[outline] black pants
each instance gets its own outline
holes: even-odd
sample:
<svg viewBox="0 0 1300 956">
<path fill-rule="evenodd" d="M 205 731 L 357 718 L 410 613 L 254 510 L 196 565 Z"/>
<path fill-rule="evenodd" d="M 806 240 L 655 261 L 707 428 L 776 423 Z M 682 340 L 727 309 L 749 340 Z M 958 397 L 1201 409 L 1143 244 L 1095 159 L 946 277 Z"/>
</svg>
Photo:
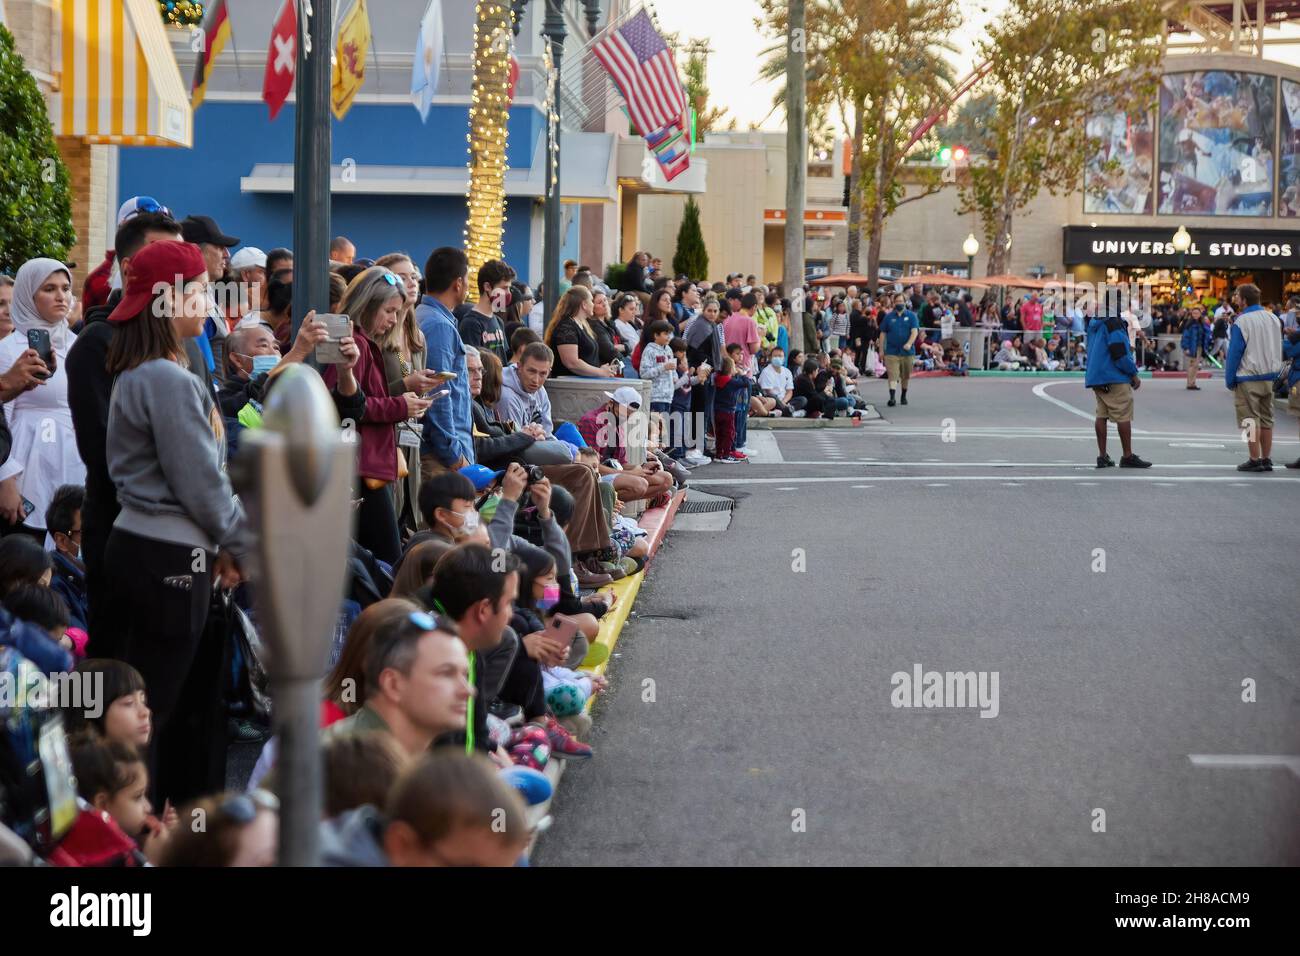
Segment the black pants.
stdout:
<svg viewBox="0 0 1300 956">
<path fill-rule="evenodd" d="M 516 704 L 522 708 L 524 718 L 530 721 L 543 717 L 547 712 L 545 693 L 539 664 L 529 657 L 521 642 L 519 649 L 512 662 L 498 696 L 506 702 Z"/>
<path fill-rule="evenodd" d="M 361 504 L 356 517 L 355 540 L 391 567 L 396 564 L 401 554 L 400 539 L 391 488 L 389 484 L 377 489 L 366 489 L 363 478 L 360 483 Z"/>
<path fill-rule="evenodd" d="M 102 529 L 87 522 L 83 510 L 83 525 L 81 545 L 82 558 L 85 568 L 88 643 L 86 648 L 88 657 L 121 659 L 123 649 L 116 630 L 109 618 L 110 591 L 106 578 L 105 552 L 112 524 Z"/>
<path fill-rule="evenodd" d="M 115 528 L 110 534 L 104 556 L 109 599 L 106 614 L 97 619 L 97 626 L 110 629 L 123 660 L 135 667 L 144 679 L 146 696 L 153 715 L 153 734 L 150 744 L 151 779 L 157 808 L 165 798 L 177 805 L 221 787 L 222 780 L 213 778 L 213 766 L 224 767 L 224 711 L 221 694 L 225 640 L 205 628 L 212 599 L 212 566 L 215 556 L 200 549 L 148 539 Z M 219 724 L 220 734 L 208 733 Z"/>
</svg>

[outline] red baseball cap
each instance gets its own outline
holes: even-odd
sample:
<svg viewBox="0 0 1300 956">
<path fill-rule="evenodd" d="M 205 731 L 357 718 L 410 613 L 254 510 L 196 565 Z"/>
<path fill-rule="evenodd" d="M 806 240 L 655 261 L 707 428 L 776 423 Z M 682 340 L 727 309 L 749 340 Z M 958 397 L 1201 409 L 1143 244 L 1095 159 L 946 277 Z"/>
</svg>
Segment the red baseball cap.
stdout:
<svg viewBox="0 0 1300 956">
<path fill-rule="evenodd" d="M 188 242 L 158 241 L 147 245 L 129 260 L 129 276 L 121 299 L 107 319 L 111 322 L 124 322 L 134 319 L 151 304 L 160 286 L 171 286 L 191 280 L 206 271 L 206 264 L 198 246 Z"/>
</svg>

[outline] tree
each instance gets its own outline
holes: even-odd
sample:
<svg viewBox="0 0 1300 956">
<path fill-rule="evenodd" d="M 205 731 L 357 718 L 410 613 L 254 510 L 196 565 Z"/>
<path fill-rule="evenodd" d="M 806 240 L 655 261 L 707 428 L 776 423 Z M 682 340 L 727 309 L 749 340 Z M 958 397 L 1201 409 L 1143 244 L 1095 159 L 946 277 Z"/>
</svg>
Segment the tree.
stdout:
<svg viewBox="0 0 1300 956">
<path fill-rule="evenodd" d="M 983 119 L 983 158 L 970 164 L 959 184 L 962 211 L 978 213 L 989 253 L 988 275 L 1007 272 L 1014 214 L 1044 189 L 1055 195 L 1078 189 L 1089 142 L 1084 123 L 1088 114 L 1098 111 L 1135 111 L 1150 107 L 1157 92 L 1162 58 L 1163 0 L 1113 0 L 1081 4 L 1076 0 L 1009 0 L 1009 7 L 980 43 L 980 56 L 992 65 L 979 88 L 993 99 Z"/>
<path fill-rule="evenodd" d="M 63 260 L 76 239 L 73 226 L 68 172 L 60 157 L 41 92 L 15 48 L 13 35 L 0 25 L 0 114 L 7 119 L 0 126 L 0 270 L 13 272 L 25 261 L 39 256 Z"/>
<path fill-rule="evenodd" d="M 724 128 L 723 123 L 727 113 L 726 108 L 708 106 L 709 92 L 706 72 L 706 55 L 708 51 L 703 41 L 691 41 L 686 48 L 686 58 L 684 64 L 684 87 L 688 101 L 696 111 L 696 133 L 698 139 L 702 139 L 707 132 Z M 732 117 L 725 128 L 734 129 L 737 121 Z"/>
<path fill-rule="evenodd" d="M 701 229 L 699 207 L 693 196 L 688 196 L 682 221 L 678 231 L 676 248 L 672 261 L 672 267 L 675 274 L 688 276 L 694 279 L 704 279 L 708 277 L 709 258 Z"/>
<path fill-rule="evenodd" d="M 806 267 L 806 249 L 805 216 L 808 139 L 807 135 L 806 84 L 807 41 L 805 0 L 788 0 L 786 96 L 785 101 L 787 118 L 786 155 L 787 170 L 786 215 L 784 230 L 783 289 L 792 302 L 802 298 Z M 793 349 L 805 349 L 802 321 L 791 323 L 789 346 Z M 802 309 L 795 313 L 801 317 Z"/>
</svg>

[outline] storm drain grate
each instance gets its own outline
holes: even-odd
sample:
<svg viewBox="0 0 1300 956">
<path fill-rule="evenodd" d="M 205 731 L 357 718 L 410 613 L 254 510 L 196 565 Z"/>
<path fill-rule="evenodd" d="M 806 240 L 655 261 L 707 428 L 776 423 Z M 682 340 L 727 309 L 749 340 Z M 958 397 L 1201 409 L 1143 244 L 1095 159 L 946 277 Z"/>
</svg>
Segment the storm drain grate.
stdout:
<svg viewBox="0 0 1300 956">
<path fill-rule="evenodd" d="M 731 511 L 735 505 L 733 500 L 721 500 L 697 501 L 687 500 L 679 507 L 678 514 L 696 514 Z"/>
</svg>

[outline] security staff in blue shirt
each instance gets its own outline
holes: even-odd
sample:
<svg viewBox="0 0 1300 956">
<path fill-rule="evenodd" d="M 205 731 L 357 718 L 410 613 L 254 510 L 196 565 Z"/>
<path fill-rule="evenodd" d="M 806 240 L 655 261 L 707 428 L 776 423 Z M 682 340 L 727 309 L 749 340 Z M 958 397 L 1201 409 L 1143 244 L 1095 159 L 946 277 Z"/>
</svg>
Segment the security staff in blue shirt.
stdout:
<svg viewBox="0 0 1300 956">
<path fill-rule="evenodd" d="M 1116 422 L 1124 454 L 1119 463 L 1121 468 L 1148 468 L 1152 463 L 1140 459 L 1131 449 L 1131 433 L 1134 403 L 1132 392 L 1140 387 L 1139 370 L 1133 358 L 1127 324 L 1123 317 L 1092 318 L 1087 327 L 1087 345 L 1088 359 L 1085 376 L 1085 387 L 1093 389 L 1096 399 L 1095 431 L 1098 447 L 1097 468 L 1113 467 L 1115 463 L 1107 454 L 1107 421 Z"/>
<path fill-rule="evenodd" d="M 1211 328 L 1205 322 L 1202 310 L 1197 307 L 1193 307 L 1183 325 L 1180 346 L 1186 359 L 1187 383 L 1187 390 L 1199 390 L 1196 380 L 1201 357 L 1209 353 L 1211 342 Z"/>
<path fill-rule="evenodd" d="M 907 298 L 902 295 L 896 295 L 892 309 L 880 322 L 879 350 L 884 354 L 889 386 L 888 406 L 895 406 L 895 389 L 901 387 L 901 405 L 907 405 L 907 390 L 915 354 L 915 344 L 920 333 L 920 325 L 916 314 L 907 309 Z"/>
</svg>

